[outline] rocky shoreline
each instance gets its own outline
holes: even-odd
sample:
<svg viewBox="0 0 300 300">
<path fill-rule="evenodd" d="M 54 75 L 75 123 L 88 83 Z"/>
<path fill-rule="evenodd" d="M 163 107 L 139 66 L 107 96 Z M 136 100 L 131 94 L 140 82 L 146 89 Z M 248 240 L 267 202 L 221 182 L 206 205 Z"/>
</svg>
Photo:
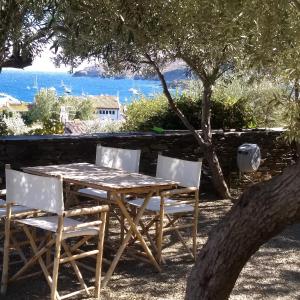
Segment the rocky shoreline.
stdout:
<svg viewBox="0 0 300 300">
<path fill-rule="evenodd" d="M 105 78 L 124 79 L 147 80 L 159 80 L 158 75 L 146 74 L 136 74 L 129 71 L 125 71 L 124 73 L 120 74 L 112 74 L 106 70 L 104 66 L 100 65 L 96 65 L 94 66 L 90 66 L 85 68 L 81 70 L 76 71 L 73 75 L 75 77 L 96 77 Z M 185 63 L 176 61 L 170 64 L 162 70 L 166 80 L 170 82 L 182 80 L 186 80 L 191 79 L 192 75 L 189 69 Z"/>
</svg>

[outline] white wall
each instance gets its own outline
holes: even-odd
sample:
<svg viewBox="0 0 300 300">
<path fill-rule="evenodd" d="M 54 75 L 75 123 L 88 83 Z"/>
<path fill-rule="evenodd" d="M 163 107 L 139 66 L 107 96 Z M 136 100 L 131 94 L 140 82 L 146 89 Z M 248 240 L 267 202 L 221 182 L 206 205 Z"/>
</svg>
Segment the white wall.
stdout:
<svg viewBox="0 0 300 300">
<path fill-rule="evenodd" d="M 97 111 L 97 115 L 101 121 L 102 120 L 108 119 L 115 120 L 120 120 L 120 116 L 119 109 L 98 109 Z"/>
</svg>

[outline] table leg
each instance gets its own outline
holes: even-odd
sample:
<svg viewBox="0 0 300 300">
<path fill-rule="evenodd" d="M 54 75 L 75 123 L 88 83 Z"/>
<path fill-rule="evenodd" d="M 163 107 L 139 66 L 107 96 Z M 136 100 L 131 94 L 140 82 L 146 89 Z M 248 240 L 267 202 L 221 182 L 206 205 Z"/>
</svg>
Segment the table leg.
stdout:
<svg viewBox="0 0 300 300">
<path fill-rule="evenodd" d="M 116 201 L 121 210 L 125 217 L 129 221 L 130 227 L 123 241 L 116 254 L 112 263 L 103 280 L 102 285 L 104 288 L 107 284 L 107 283 L 111 277 L 120 258 L 125 249 L 127 244 L 131 237 L 133 232 L 135 233 L 138 239 L 141 243 L 152 264 L 156 267 L 159 272 L 161 272 L 161 269 L 154 257 L 152 253 L 138 229 L 136 224 L 138 224 L 153 193 L 151 192 L 146 196 L 143 204 L 137 214 L 133 221 L 120 197 L 116 194 Z"/>
</svg>

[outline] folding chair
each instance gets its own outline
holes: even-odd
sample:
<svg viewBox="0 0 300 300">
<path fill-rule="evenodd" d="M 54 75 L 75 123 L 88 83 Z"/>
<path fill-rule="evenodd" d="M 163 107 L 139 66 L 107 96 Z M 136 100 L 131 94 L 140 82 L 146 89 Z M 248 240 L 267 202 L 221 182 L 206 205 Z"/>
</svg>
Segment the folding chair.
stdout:
<svg viewBox="0 0 300 300">
<path fill-rule="evenodd" d="M 162 192 L 159 196 L 155 196 L 151 197 L 146 209 L 146 211 L 154 216 L 147 224 L 140 222 L 143 231 L 147 236 L 151 243 L 153 244 L 149 232 L 153 225 L 156 225 L 156 243 L 157 259 L 159 263 L 164 262 L 162 255 L 163 234 L 170 231 L 174 231 L 185 248 L 195 260 L 197 246 L 196 242 L 198 217 L 199 191 L 202 161 L 189 161 L 163 156 L 159 154 L 158 156 L 156 177 L 172 180 L 180 183 L 181 188 Z M 192 233 L 193 243 L 192 250 L 188 247 L 179 230 L 190 227 L 192 228 Z M 128 201 L 127 203 L 133 207 L 140 207 L 143 205 L 144 199 L 140 198 Z M 194 194 L 194 199 L 188 199 L 184 200 L 179 198 L 175 199 L 170 197 L 183 194 Z M 190 223 L 178 224 L 178 220 L 187 215 L 192 215 L 192 222 Z"/>
<path fill-rule="evenodd" d="M 139 170 L 139 166 L 141 150 L 122 149 L 120 148 L 104 147 L 100 145 L 97 145 L 96 154 L 96 159 L 95 164 L 98 166 L 107 167 L 126 171 L 132 173 L 137 173 Z M 89 188 L 84 188 L 77 191 L 82 195 L 93 198 L 97 200 L 106 200 L 110 199 L 110 195 L 108 195 L 106 191 L 97 189 Z"/>
<path fill-rule="evenodd" d="M 9 169 L 6 169 L 7 206 L 5 226 L 5 235 L 2 278 L 1 285 L 1 294 L 6 294 L 7 283 L 19 279 L 29 277 L 37 273 L 22 275 L 38 261 L 44 275 L 51 290 L 51 300 L 62 299 L 72 297 L 83 292 L 90 296 L 90 291 L 95 290 L 95 298 L 100 300 L 100 286 L 104 235 L 106 214 L 108 210 L 108 206 L 100 206 L 81 208 L 66 211 L 64 210 L 62 178 L 37 176 Z M 13 203 L 44 211 L 50 213 L 46 216 L 22 219 L 14 221 L 24 232 L 29 241 L 29 243 L 34 254 L 23 267 L 10 277 L 8 276 L 9 254 L 12 216 L 12 205 Z M 81 286 L 80 290 L 62 296 L 58 295 L 57 286 L 59 268 L 59 264 L 70 263 Z M 87 286 L 75 260 L 96 255 L 95 284 L 92 288 Z M 98 237 L 97 249 L 86 251 L 79 249 L 84 243 L 92 237 Z M 38 230 L 48 232 L 48 234 L 44 234 L 44 239 L 38 246 L 32 233 L 31 228 L 37 228 Z M 69 217 L 88 215 L 89 214 L 97 214 L 97 220 L 84 222 Z M 54 246 L 55 251 L 53 264 L 51 261 L 51 250 Z M 70 245 L 66 242 L 72 237 L 72 244 Z M 53 266 L 52 276 L 50 275 L 49 270 Z M 43 255 L 46 255 L 47 261 L 44 261 Z"/>
<path fill-rule="evenodd" d="M 15 236 L 11 236 L 11 239 L 10 244 L 11 248 L 15 250 L 15 252 L 20 258 L 20 260 L 15 260 L 9 264 L 16 264 L 23 263 L 23 264 L 27 262 L 27 260 L 22 248 L 22 246 L 23 246 L 29 243 L 16 241 L 18 240 Z M 13 219 L 22 218 L 29 216 L 31 216 L 36 213 L 36 211 L 32 209 L 25 206 L 17 205 L 13 205 L 11 208 L 11 216 Z M 4 226 L 7 209 L 6 206 L 6 201 L 2 199 L 0 199 L 0 224 L 1 228 L 0 235 L 0 242 L 1 244 L 4 240 L 5 236 Z M 5 196 L 6 192 L 6 190 L 1 190 L 0 193 L 1 196 Z M 4 245 L 2 244 L 2 246 L 0 246 L 0 252 L 3 253 L 4 251 Z M 7 168 L 10 168 L 10 165 L 6 165 Z M 2 266 L 0 266 L 0 269 L 2 269 Z"/>
<path fill-rule="evenodd" d="M 138 173 L 139 170 L 139 166 L 141 150 L 135 150 L 118 148 L 106 147 L 97 144 L 96 154 L 96 158 L 95 163 L 98 166 L 112 168 L 126 171 L 132 173 Z M 111 205 L 113 204 L 110 194 L 103 190 L 96 189 L 92 188 L 84 188 L 79 190 L 76 194 L 82 196 L 97 200 L 98 201 L 107 201 L 104 203 Z M 118 213 L 118 206 L 112 205 L 110 211 L 119 222 L 121 227 L 120 230 L 120 237 L 123 241 L 125 229 L 123 213 Z M 107 222 L 107 231 L 109 226 L 109 219 Z"/>
</svg>

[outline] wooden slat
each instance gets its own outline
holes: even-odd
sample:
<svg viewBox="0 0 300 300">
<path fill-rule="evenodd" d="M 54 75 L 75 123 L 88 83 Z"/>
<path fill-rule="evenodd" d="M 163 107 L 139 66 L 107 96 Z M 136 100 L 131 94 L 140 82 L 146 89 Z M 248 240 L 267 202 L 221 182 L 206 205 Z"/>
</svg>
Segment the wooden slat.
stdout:
<svg viewBox="0 0 300 300">
<path fill-rule="evenodd" d="M 90 214 L 94 214 L 102 212 L 108 212 L 109 210 L 109 206 L 107 205 L 103 205 L 101 206 L 95 206 L 86 208 L 82 208 L 65 211 L 64 214 L 65 217 L 71 217 L 81 215 L 79 216 Z"/>
<path fill-rule="evenodd" d="M 81 290 L 77 290 L 79 291 L 72 292 L 68 294 L 61 296 L 61 300 L 73 297 L 80 294 L 86 290 L 83 289 Z M 94 290 L 96 288 L 94 287 L 88 287 L 87 290 L 90 291 Z"/>
<path fill-rule="evenodd" d="M 58 261 L 62 264 L 63 263 L 71 262 L 70 261 L 83 258 L 86 257 L 97 254 L 100 251 L 98 250 L 90 250 L 92 251 L 87 251 L 83 253 L 79 254 L 75 254 L 70 257 L 62 258 Z"/>
</svg>

